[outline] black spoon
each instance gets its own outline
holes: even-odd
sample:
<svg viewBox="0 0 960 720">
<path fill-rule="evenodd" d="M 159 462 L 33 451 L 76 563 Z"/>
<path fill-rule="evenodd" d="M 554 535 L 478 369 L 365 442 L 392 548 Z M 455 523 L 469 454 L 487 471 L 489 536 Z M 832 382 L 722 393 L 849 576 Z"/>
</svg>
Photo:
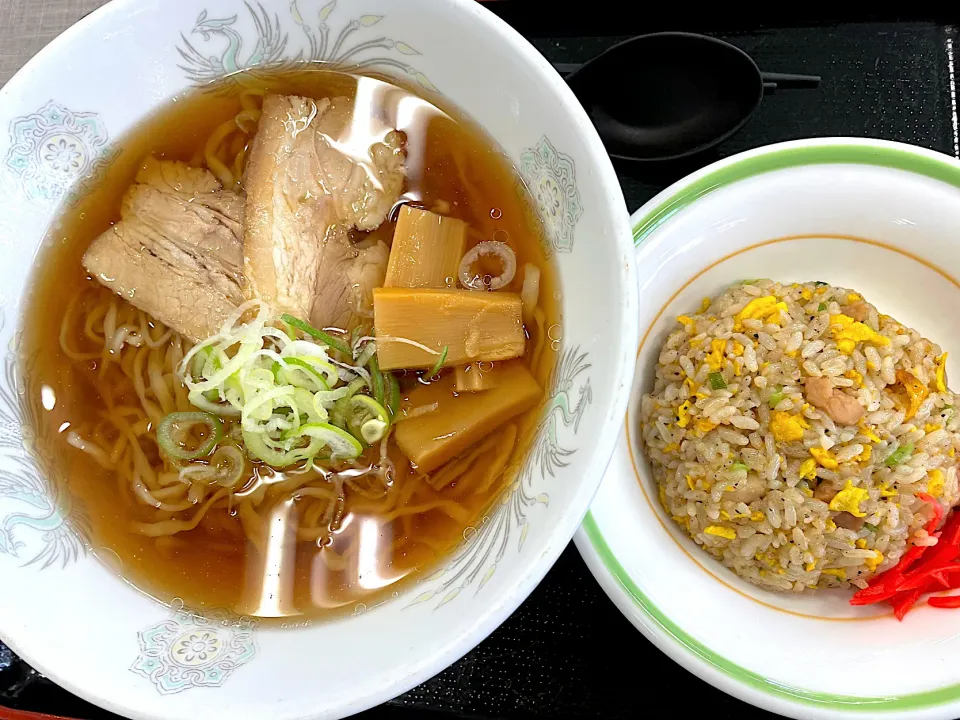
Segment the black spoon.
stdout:
<svg viewBox="0 0 960 720">
<path fill-rule="evenodd" d="M 754 61 L 742 50 L 719 39 L 691 33 L 665 32 L 636 37 L 613 46 L 585 64 L 554 64 L 559 73 L 569 73 L 566 80 L 587 111 L 611 157 L 641 161 L 673 160 L 703 152 L 728 138 L 742 128 L 758 107 L 765 91 L 774 91 L 778 88 L 801 88 L 818 87 L 820 76 L 761 72 Z"/>
</svg>

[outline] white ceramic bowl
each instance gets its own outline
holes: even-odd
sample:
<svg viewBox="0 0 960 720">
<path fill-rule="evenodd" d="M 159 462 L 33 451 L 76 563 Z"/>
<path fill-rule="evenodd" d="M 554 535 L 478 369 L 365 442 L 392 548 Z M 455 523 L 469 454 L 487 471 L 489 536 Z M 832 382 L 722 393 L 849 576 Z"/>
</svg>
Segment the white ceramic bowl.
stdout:
<svg viewBox="0 0 960 720">
<path fill-rule="evenodd" d="M 943 155 L 909 146 L 872 140 L 830 139 L 784 143 L 732 157 L 693 174 L 654 198 L 633 216 L 641 302 L 638 365 L 621 441 L 576 542 L 592 571 L 619 608 L 657 646 L 696 675 L 743 700 L 796 718 L 878 717 L 955 718 L 960 712 L 957 666 L 960 661 L 960 612 L 919 606 L 900 624 L 886 608 L 851 608 L 848 593 L 839 591 L 783 595 L 767 592 L 745 582 L 704 553 L 665 514 L 657 501 L 656 485 L 639 445 L 639 397 L 651 389 L 659 348 L 679 314 L 697 309 L 703 296 L 714 296 L 738 280 L 765 277 L 786 281 L 820 281 L 857 290 L 880 309 L 949 350 L 948 374 L 956 386 L 960 348 L 960 244 L 960 162 Z"/>
<path fill-rule="evenodd" d="M 550 65 L 514 31 L 472 0 L 253 0 L 244 4 L 230 0 L 116 0 L 78 23 L 31 61 L 0 93 L 0 307 L 4 313 L 0 341 L 9 348 L 0 393 L 0 638 L 39 670 L 74 693 L 122 715 L 147 719 L 322 718 L 346 715 L 379 703 L 427 679 L 476 645 L 518 606 L 557 558 L 582 519 L 614 447 L 632 376 L 636 332 L 636 283 L 627 215 L 615 173 L 585 113 Z M 72 202 L 87 183 L 95 183 L 115 156 L 115 142 L 153 110 L 196 84 L 245 67 L 263 56 L 353 62 L 442 93 L 481 124 L 510 156 L 532 191 L 548 230 L 562 286 L 562 335 L 555 344 L 561 355 L 531 461 L 486 520 L 441 569 L 386 603 L 344 619 L 279 629 L 217 612 L 164 607 L 128 586 L 96 559 L 75 520 L 80 516 L 65 487 L 42 475 L 22 446 L 27 440 L 13 375 L 20 306 L 35 254 L 51 230 L 61 203 Z"/>
</svg>

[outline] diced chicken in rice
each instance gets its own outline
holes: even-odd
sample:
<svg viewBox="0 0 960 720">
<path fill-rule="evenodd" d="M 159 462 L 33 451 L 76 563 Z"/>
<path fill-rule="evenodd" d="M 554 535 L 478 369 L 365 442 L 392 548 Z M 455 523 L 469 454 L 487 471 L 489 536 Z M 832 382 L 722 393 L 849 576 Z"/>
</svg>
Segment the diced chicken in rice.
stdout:
<svg viewBox="0 0 960 720">
<path fill-rule="evenodd" d="M 805 397 L 810 404 L 825 411 L 833 421 L 842 425 L 856 425 L 865 414 L 865 408 L 856 397 L 845 393 L 842 389 L 834 387 L 829 377 L 808 377 L 805 382 Z"/>
<path fill-rule="evenodd" d="M 842 313 L 859 322 L 864 322 L 868 319 L 870 308 L 868 304 L 861 300 L 858 300 L 841 307 Z"/>
</svg>

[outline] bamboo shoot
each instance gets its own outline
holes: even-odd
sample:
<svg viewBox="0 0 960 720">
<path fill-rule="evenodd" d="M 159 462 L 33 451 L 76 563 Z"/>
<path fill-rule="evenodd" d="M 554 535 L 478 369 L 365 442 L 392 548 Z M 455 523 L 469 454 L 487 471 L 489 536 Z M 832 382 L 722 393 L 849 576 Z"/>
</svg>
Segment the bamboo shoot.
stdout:
<svg viewBox="0 0 960 720">
<path fill-rule="evenodd" d="M 380 368 L 384 370 L 432 368 L 447 348 L 444 366 L 453 366 L 478 361 L 498 361 L 518 357 L 524 353 L 525 341 L 521 316 L 521 303 L 519 295 L 513 293 L 431 289 L 377 288 L 374 292 L 374 322 Z"/>
<path fill-rule="evenodd" d="M 458 365 L 455 369 L 455 391 L 462 393 L 469 393 L 482 392 L 496 387 L 498 383 L 499 365 L 488 363 L 476 362 L 465 365 Z"/>
<path fill-rule="evenodd" d="M 420 287 L 439 288 L 455 288 L 458 272 L 458 267 L 465 250 L 466 238 L 466 223 L 461 220 L 404 205 L 400 210 L 391 250 L 384 286 L 416 288 Z"/>
<path fill-rule="evenodd" d="M 480 394 L 455 394 L 453 377 L 449 375 L 432 384 L 415 388 L 409 395 L 410 404 L 415 407 L 437 404 L 437 410 L 398 423 L 393 434 L 400 450 L 423 472 L 431 472 L 479 441 L 485 436 L 514 417 L 532 408 L 542 399 L 543 393 L 537 382 L 521 362 L 506 363 L 498 374 L 499 383 L 497 387 Z"/>
</svg>

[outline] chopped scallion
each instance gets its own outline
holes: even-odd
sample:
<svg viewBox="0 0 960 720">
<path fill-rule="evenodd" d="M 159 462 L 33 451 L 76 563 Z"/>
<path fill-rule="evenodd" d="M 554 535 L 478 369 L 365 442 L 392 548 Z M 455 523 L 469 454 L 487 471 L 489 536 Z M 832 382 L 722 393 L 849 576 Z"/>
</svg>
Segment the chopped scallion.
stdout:
<svg viewBox="0 0 960 720">
<path fill-rule="evenodd" d="M 348 335 L 332 336 L 288 315 L 274 327 L 272 309 L 258 300 L 242 306 L 221 333 L 191 349 L 178 366 L 178 375 L 188 389 L 188 399 L 199 409 L 212 413 L 176 414 L 166 419 L 160 433 L 164 456 L 177 461 L 202 456 L 205 462 L 181 468 L 181 478 L 224 478 L 232 483 L 237 473 L 236 446 L 231 450 L 212 443 L 224 433 L 220 418 L 236 418 L 247 454 L 278 469 L 318 459 L 336 462 L 356 455 L 362 447 L 355 438 L 343 439 L 351 397 L 375 383 L 364 366 L 376 344 L 360 363 L 349 352 Z M 366 443 L 382 439 L 389 429 L 387 411 L 371 399 L 372 409 L 358 425 L 357 418 L 363 408 L 363 400 L 352 402 L 355 431 Z M 226 468 L 221 474 L 207 469 L 215 460 Z M 287 329 L 292 337 L 283 334 L 278 328 Z M 332 361 L 331 355 L 345 356 Z M 325 425 L 341 428 L 330 431 Z"/>
<path fill-rule="evenodd" d="M 824 312 L 827 308 L 827 304 L 823 302 L 820 302 L 818 306 L 818 312 Z"/>
<path fill-rule="evenodd" d="M 351 398 L 367 385 L 366 381 L 362 378 L 357 378 L 350 383 L 342 392 L 341 396 L 334 404 L 329 414 L 331 423 L 346 430 L 347 416 L 347 411 Z"/>
<path fill-rule="evenodd" d="M 731 469 L 737 471 L 741 470 L 744 471 L 748 470 L 748 466 L 744 463 L 739 461 L 734 463 L 731 467 Z"/>
<path fill-rule="evenodd" d="M 776 386 L 774 391 L 767 400 L 768 404 L 771 409 L 775 408 L 785 397 L 784 393 L 782 391 L 782 386 Z"/>
<path fill-rule="evenodd" d="M 371 391 L 375 400 L 382 406 L 384 403 L 384 377 L 382 372 L 380 371 L 377 357 L 375 355 L 369 360 L 368 367 L 371 377 Z"/>
<path fill-rule="evenodd" d="M 336 369 L 328 363 L 315 359 L 311 361 L 297 357 L 286 357 L 282 364 L 275 361 L 271 367 L 276 382 L 306 389 L 312 392 L 331 390 L 328 379 L 331 375 L 335 383 L 337 379 Z M 323 375 L 318 365 L 325 370 Z"/>
<path fill-rule="evenodd" d="M 885 460 L 885 465 L 889 467 L 893 467 L 898 465 L 909 459 L 913 452 L 914 448 L 914 444 L 910 442 L 894 450 Z"/>
<path fill-rule="evenodd" d="M 175 412 L 168 415 L 159 423 L 157 430 L 157 441 L 163 451 L 171 458 L 178 460 L 191 460 L 207 456 L 223 437 L 223 424 L 219 417 L 207 412 L 193 411 L 195 412 Z M 202 425 L 204 434 L 198 438 L 191 438 L 192 429 Z M 196 446 L 191 449 L 190 445 Z"/>
<path fill-rule="evenodd" d="M 332 458 L 352 459 L 363 453 L 363 448 L 359 441 L 347 432 L 342 429 L 326 423 L 309 423 L 301 426 L 294 436 L 305 437 L 318 440 L 330 450 Z"/>
<path fill-rule="evenodd" d="M 368 445 L 380 441 L 391 423 L 386 409 L 374 399 L 366 395 L 357 394 L 350 398 L 346 413 L 346 428 L 355 438 Z"/>
<path fill-rule="evenodd" d="M 387 408 L 392 416 L 396 417 L 399 412 L 401 404 L 399 383 L 394 375 L 388 372 L 383 375 L 386 383 L 386 392 Z"/>
<path fill-rule="evenodd" d="M 317 329 L 307 323 L 296 318 L 288 314 L 283 314 L 280 319 L 288 325 L 301 331 L 319 340 L 324 344 L 348 356 L 353 356 L 350 350 L 344 342 L 325 332 Z"/>
<path fill-rule="evenodd" d="M 437 361 L 429 373 L 428 377 L 434 377 L 439 373 L 445 362 L 447 357 L 449 348 L 448 346 L 444 346 L 439 357 Z"/>
<path fill-rule="evenodd" d="M 708 375 L 708 379 L 713 390 L 719 390 L 727 388 L 727 385 L 721 373 L 719 372 L 713 372 Z"/>
<path fill-rule="evenodd" d="M 877 526 L 870 523 L 865 522 L 863 526 L 867 529 L 872 532 L 876 532 L 878 531 L 878 527 Z"/>
<path fill-rule="evenodd" d="M 245 448 L 250 455 L 276 468 L 286 467 L 307 459 L 311 459 L 317 455 L 323 447 L 322 441 L 315 438 L 304 447 L 298 447 L 286 451 L 278 450 L 267 444 L 267 434 L 243 430 L 242 435 Z"/>
<path fill-rule="evenodd" d="M 207 485 L 216 484 L 226 488 L 234 488 L 244 476 L 246 465 L 243 452 L 238 446 L 231 444 L 220 445 L 206 463 L 200 463 L 183 466 L 178 473 L 182 482 L 197 482 Z"/>
</svg>

